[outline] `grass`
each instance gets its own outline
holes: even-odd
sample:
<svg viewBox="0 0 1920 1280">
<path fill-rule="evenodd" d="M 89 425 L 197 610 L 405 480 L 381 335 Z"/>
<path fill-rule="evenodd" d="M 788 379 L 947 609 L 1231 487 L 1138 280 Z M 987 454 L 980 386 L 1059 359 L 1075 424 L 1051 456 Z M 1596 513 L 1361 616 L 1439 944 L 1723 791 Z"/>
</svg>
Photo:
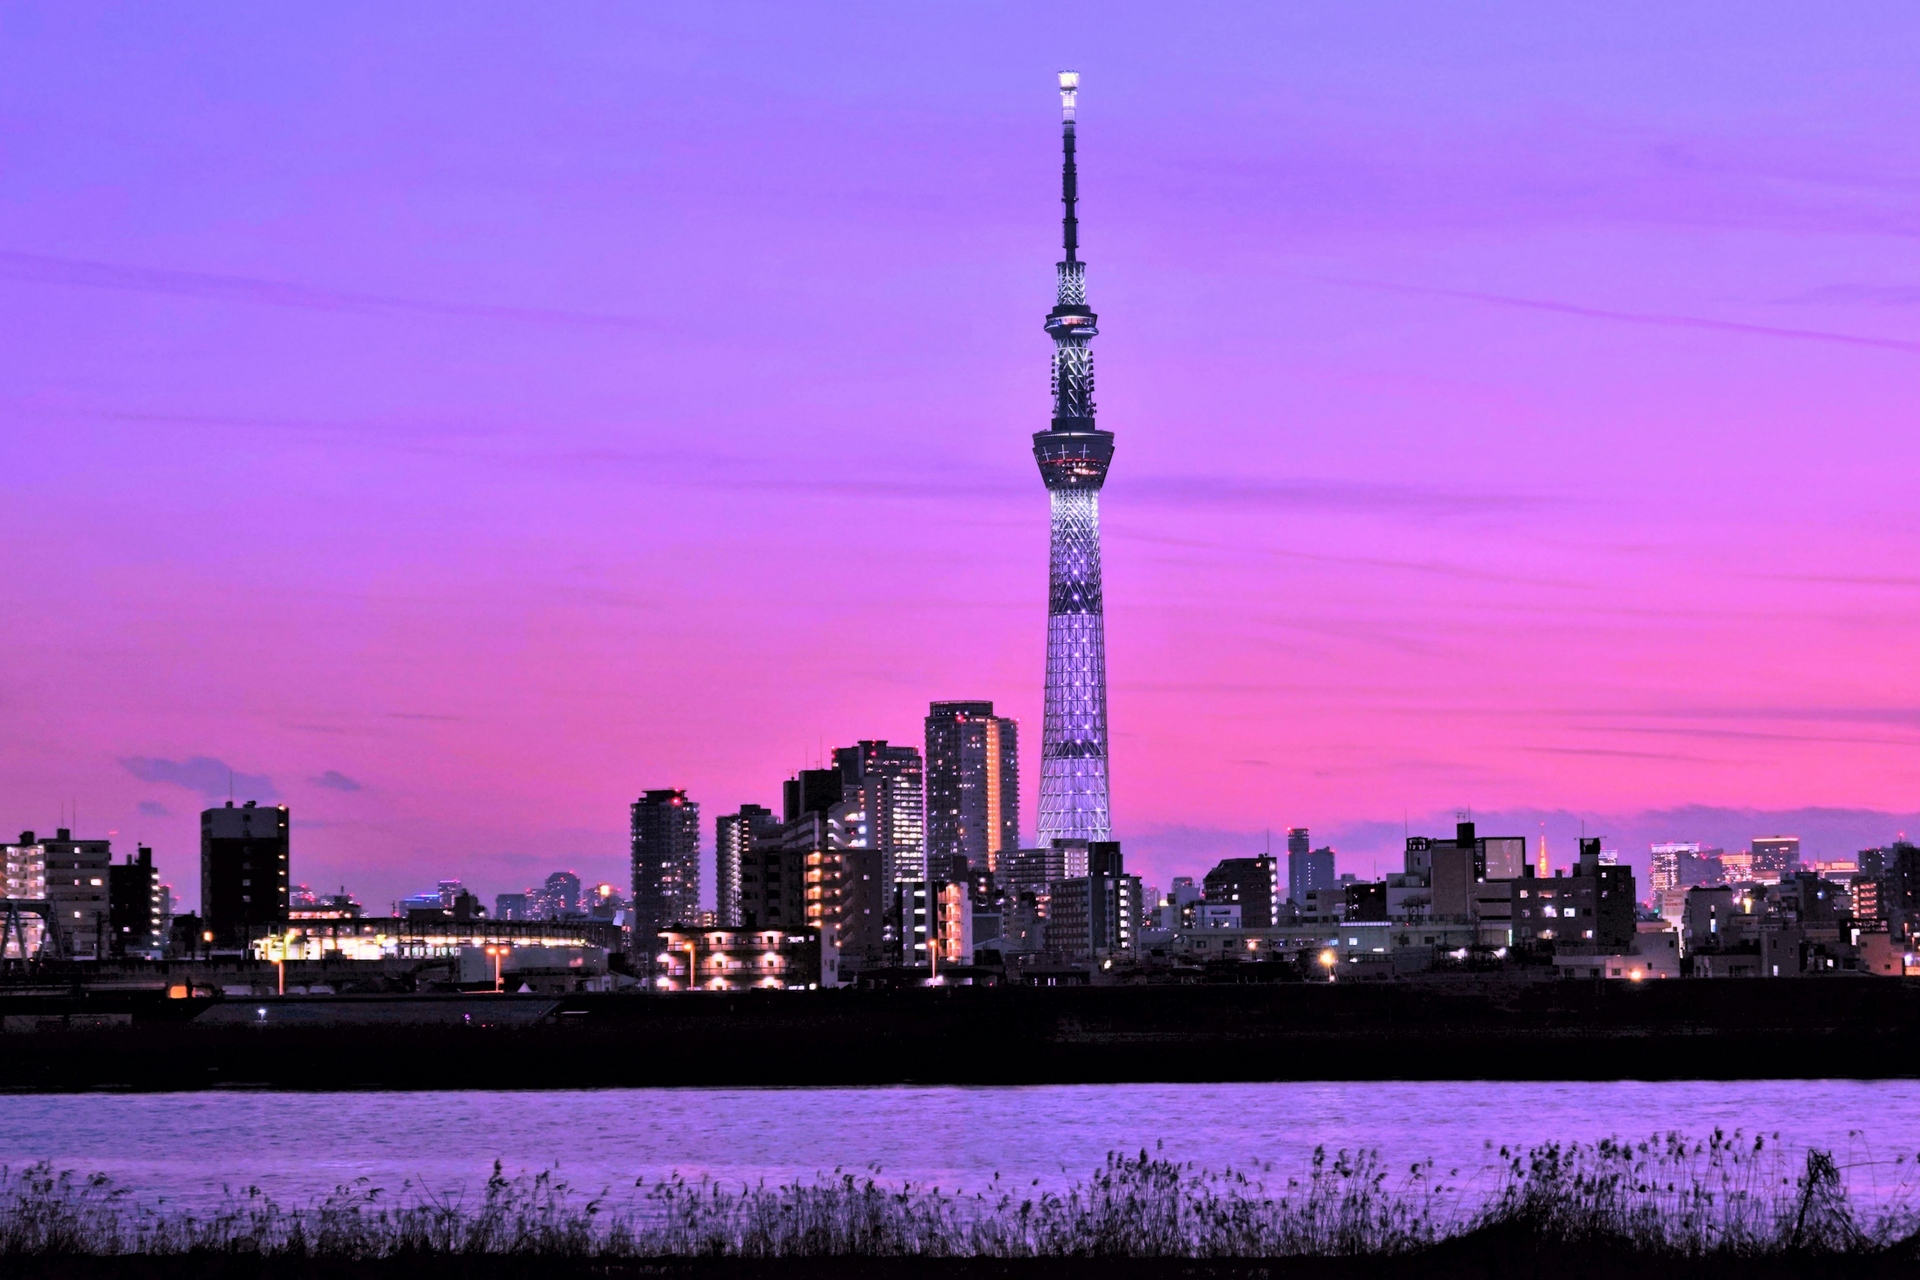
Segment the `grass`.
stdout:
<svg viewBox="0 0 1920 1280">
<path fill-rule="evenodd" d="M 1627 1255 L 1673 1259 L 1862 1258 L 1905 1260 L 1920 1256 L 1920 1220 L 1907 1193 L 1915 1166 L 1904 1158 L 1890 1163 L 1896 1187 L 1864 1209 L 1849 1198 L 1846 1171 L 1821 1149 L 1795 1156 L 1766 1140 L 1717 1133 L 1700 1143 L 1669 1135 L 1639 1143 L 1556 1144 L 1502 1151 L 1499 1176 L 1477 1191 L 1429 1163 L 1389 1171 L 1372 1153 L 1316 1152 L 1307 1171 L 1281 1179 L 1269 1169 L 1209 1171 L 1149 1154 L 1110 1155 L 1101 1170 L 1059 1192 L 992 1186 L 975 1194 L 886 1184 L 874 1173 L 842 1173 L 784 1185 L 728 1187 L 710 1180 L 667 1179 L 588 1197 L 548 1173 L 508 1179 L 498 1166 L 476 1197 L 441 1198 L 406 1187 L 395 1197 L 360 1182 L 303 1207 L 284 1207 L 255 1187 L 232 1193 L 214 1210 L 197 1213 L 141 1203 L 128 1189 L 43 1164 L 0 1171 L 0 1259 L 148 1258 L 372 1261 L 456 1257 L 566 1260 L 1043 1259 L 1217 1259 L 1408 1258 L 1473 1240 L 1504 1240 L 1557 1256 Z"/>
</svg>

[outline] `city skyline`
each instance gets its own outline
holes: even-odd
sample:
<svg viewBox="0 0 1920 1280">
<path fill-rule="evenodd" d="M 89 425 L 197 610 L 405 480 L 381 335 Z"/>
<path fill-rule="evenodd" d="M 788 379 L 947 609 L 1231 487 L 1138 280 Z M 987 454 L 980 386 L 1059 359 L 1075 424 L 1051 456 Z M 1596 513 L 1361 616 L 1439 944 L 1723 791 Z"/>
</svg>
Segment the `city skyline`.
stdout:
<svg viewBox="0 0 1920 1280">
<path fill-rule="evenodd" d="M 895 15 L 848 32 L 767 9 L 667 23 L 560 20 L 524 41 L 510 16 L 362 48 L 345 16 L 281 15 L 242 30 L 218 9 L 113 31 L 55 11 L 4 32 L 0 104 L 18 124 L 0 220 L 0 288 L 9 298 L 0 476 L 14 531 L 0 551 L 12 621 L 0 649 L 5 821 L 145 846 L 189 900 L 198 811 L 229 794 L 292 806 L 294 879 L 387 902 L 453 873 L 491 890 L 535 883 L 556 865 L 622 884 L 625 807 L 646 788 L 684 788 L 711 815 L 762 802 L 823 742 L 910 741 L 930 700 L 988 698 L 1039 740 L 1042 648 L 1034 586 L 1045 558 L 1023 449 L 1041 409 L 1031 326 L 1055 235 L 1049 77 L 1073 65 L 1099 90 L 1087 232 L 1101 269 L 1107 404 L 1128 432 L 1107 527 L 1115 825 L 1131 868 L 1164 883 L 1294 825 L 1390 866 L 1398 834 L 1467 808 L 1570 851 L 1584 813 L 1643 868 L 1650 841 L 1725 843 L 1826 822 L 1833 853 L 1920 827 L 1911 785 L 1920 699 L 1900 639 L 1913 622 L 1916 528 L 1896 481 L 1920 459 L 1906 420 L 1920 366 L 1920 267 L 1911 254 L 1915 22 L 1899 14 L 1674 16 L 1593 41 L 1580 19 L 1515 9 L 1447 23 L 1410 7 L 1358 15 L 1330 6 L 1199 15 L 1189 44 L 1125 6 L 1091 32 L 1064 17 Z M 1030 744 L 1019 810 L 1037 816 L 1040 760 Z M 900 318 L 931 307 L 938 333 L 900 341 Z M 421 68 L 406 84 L 380 72 L 392 56 Z"/>
</svg>

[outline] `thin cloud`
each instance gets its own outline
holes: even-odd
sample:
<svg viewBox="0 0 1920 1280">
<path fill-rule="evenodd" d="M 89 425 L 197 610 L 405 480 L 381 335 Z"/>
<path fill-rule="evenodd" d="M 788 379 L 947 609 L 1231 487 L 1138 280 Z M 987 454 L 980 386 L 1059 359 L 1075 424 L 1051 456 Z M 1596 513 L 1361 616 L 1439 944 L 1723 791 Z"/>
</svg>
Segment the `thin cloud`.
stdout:
<svg viewBox="0 0 1920 1280">
<path fill-rule="evenodd" d="M 144 816 L 163 817 L 170 816 L 170 811 L 162 802 L 155 800 L 145 800 L 138 803 L 138 812 Z"/>
<path fill-rule="evenodd" d="M 540 324 L 660 331 L 665 327 L 660 322 L 639 317 L 544 308 L 446 302 L 326 288 L 263 278 L 137 266 L 0 250 L 0 279 L 59 286 L 90 288 L 337 313 L 362 314 L 414 313 Z"/>
<path fill-rule="evenodd" d="M 1906 285 L 1835 284 L 1816 288 L 1780 301 L 1787 305 L 1808 304 L 1868 304 L 1888 306 L 1906 306 L 1920 304 L 1920 286 Z"/>
<path fill-rule="evenodd" d="M 1259 546 L 1244 547 L 1221 542 L 1115 529 L 1107 535 L 1118 539 L 1211 551 L 1241 551 L 1306 562 L 1365 567 L 1435 575 L 1466 580 L 1580 590 L 1590 589 L 1588 584 L 1575 581 L 1538 578 L 1436 561 L 1406 561 L 1387 558 L 1344 556 Z"/>
<path fill-rule="evenodd" d="M 343 792 L 356 792 L 363 789 L 362 784 L 336 770 L 328 769 L 320 775 L 309 780 L 313 785 Z"/>
<path fill-rule="evenodd" d="M 135 777 L 143 781 L 174 785 L 208 798 L 233 797 L 260 800 L 276 800 L 281 795 L 267 776 L 243 774 L 222 760 L 198 755 L 181 761 L 140 756 L 120 758 L 118 763 Z"/>
<path fill-rule="evenodd" d="M 1220 476 L 1170 476 L 1139 479 L 1126 484 L 1129 494 L 1167 505 L 1302 508 L 1430 513 L 1437 512 L 1513 511 L 1537 508 L 1548 500 L 1542 495 L 1460 490 L 1333 479 L 1250 480 Z"/>
<path fill-rule="evenodd" d="M 1351 278 L 1317 277 L 1324 283 L 1410 295 L 1453 298 L 1495 305 L 1637 325 L 1698 330 L 1898 351 L 1909 354 L 1920 354 L 1920 341 L 1876 337 L 1667 314 L 1631 312 L 1482 292 Z"/>
</svg>

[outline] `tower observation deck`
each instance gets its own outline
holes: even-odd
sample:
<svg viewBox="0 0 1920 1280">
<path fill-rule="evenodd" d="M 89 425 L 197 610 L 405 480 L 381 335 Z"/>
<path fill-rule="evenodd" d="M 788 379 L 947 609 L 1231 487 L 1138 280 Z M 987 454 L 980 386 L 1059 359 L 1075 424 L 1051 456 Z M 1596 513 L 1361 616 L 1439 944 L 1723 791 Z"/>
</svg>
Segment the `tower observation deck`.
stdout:
<svg viewBox="0 0 1920 1280">
<path fill-rule="evenodd" d="M 1076 138 L 1077 72 L 1062 72 L 1059 78 L 1063 120 L 1063 260 L 1057 264 L 1057 301 L 1044 325 L 1053 342 L 1051 427 L 1033 436 L 1034 455 L 1051 502 L 1050 586 L 1038 834 L 1042 844 L 1058 839 L 1105 841 L 1111 836 L 1108 764 L 1108 732 L 1099 515 L 1099 497 L 1113 453 L 1113 434 L 1096 427 L 1090 340 L 1097 334 L 1097 315 L 1087 307 L 1084 266 L 1078 257 Z"/>
</svg>

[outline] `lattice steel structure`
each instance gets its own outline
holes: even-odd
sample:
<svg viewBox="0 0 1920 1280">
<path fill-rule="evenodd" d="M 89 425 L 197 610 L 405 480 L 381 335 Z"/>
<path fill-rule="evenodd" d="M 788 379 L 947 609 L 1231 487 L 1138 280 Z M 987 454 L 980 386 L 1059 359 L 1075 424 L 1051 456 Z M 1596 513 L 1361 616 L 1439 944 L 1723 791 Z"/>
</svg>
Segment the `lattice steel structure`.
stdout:
<svg viewBox="0 0 1920 1280">
<path fill-rule="evenodd" d="M 1050 429 L 1034 435 L 1034 454 L 1051 499 L 1051 547 L 1047 661 L 1038 832 L 1042 845 L 1057 839 L 1110 840 L 1107 708 L 1098 498 L 1113 454 L 1113 435 L 1096 426 L 1090 341 L 1097 333 L 1097 316 L 1087 307 L 1083 264 L 1077 258 L 1076 72 L 1060 74 L 1063 123 L 1063 260 L 1058 265 L 1057 304 L 1048 314 L 1044 327 L 1055 343 L 1052 367 L 1053 415 Z"/>
</svg>

